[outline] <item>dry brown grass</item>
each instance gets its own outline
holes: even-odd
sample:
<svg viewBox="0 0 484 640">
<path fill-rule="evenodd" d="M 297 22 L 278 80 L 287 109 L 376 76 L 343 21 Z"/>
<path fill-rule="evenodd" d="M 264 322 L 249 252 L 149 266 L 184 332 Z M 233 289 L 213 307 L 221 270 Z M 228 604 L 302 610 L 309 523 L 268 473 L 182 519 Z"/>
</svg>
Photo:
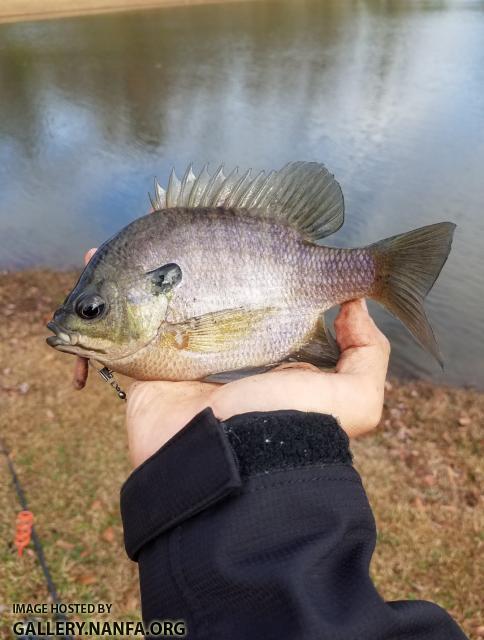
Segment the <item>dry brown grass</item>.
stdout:
<svg viewBox="0 0 484 640">
<path fill-rule="evenodd" d="M 125 557 L 118 504 L 120 486 L 129 472 L 123 423 L 124 407 L 112 390 L 92 375 L 84 392 L 75 392 L 70 385 L 72 358 L 49 349 L 44 343 L 44 324 L 73 282 L 74 274 L 34 271 L 0 275 L 0 432 L 8 444 L 29 500 L 54 578 L 63 602 L 113 602 L 112 619 L 134 619 L 140 616 L 136 566 Z M 480 603 L 484 589 L 481 560 L 483 533 L 479 489 L 483 482 L 479 441 L 484 412 L 484 394 L 472 390 L 441 388 L 429 384 L 392 382 L 389 386 L 382 426 L 371 436 L 354 444 L 355 462 L 364 479 L 380 532 L 372 569 L 377 586 L 386 599 L 420 598 L 433 600 L 449 610 L 472 638 L 484 637 Z M 4 460 L 0 458 L 0 603 L 6 638 L 12 602 L 48 602 L 48 596 L 38 564 L 31 549 L 19 561 L 13 548 L 14 518 L 19 509 Z"/>
</svg>

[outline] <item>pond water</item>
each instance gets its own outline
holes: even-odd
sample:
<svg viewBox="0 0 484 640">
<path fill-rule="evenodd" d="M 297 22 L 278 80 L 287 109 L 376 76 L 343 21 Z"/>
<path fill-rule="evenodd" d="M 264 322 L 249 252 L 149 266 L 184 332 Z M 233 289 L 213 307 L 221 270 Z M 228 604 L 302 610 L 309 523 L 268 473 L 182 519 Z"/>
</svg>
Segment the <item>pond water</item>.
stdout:
<svg viewBox="0 0 484 640">
<path fill-rule="evenodd" d="M 446 362 L 445 372 L 415 345 L 402 326 L 385 312 L 375 309 L 376 319 L 393 340 L 392 373 L 484 388 L 484 2 L 406 1 L 280 0 L 199 6 L 0 26 L 0 269 L 46 266 L 64 268 L 80 264 L 84 249 L 95 246 L 149 208 L 147 195 L 155 175 L 163 182 L 174 164 L 181 172 L 189 161 L 266 168 L 277 168 L 291 159 L 323 160 L 342 184 L 346 205 L 346 224 L 328 243 L 355 246 L 444 219 L 458 223 L 453 251 L 426 305 Z"/>
</svg>

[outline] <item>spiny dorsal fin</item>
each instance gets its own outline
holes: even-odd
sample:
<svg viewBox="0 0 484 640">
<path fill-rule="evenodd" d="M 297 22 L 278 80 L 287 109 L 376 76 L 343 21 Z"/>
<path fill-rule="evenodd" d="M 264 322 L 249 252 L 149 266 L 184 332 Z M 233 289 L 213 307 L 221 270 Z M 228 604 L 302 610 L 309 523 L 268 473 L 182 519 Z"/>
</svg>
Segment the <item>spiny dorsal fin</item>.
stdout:
<svg viewBox="0 0 484 640">
<path fill-rule="evenodd" d="M 340 186 L 331 173 L 321 163 L 300 161 L 287 164 L 282 169 L 268 173 L 262 172 L 252 176 L 252 170 L 240 171 L 236 168 L 227 177 L 221 165 L 211 176 L 206 164 L 198 175 L 194 175 L 191 164 L 180 182 L 172 170 L 166 192 L 156 181 L 154 197 L 150 199 L 155 210 L 178 207 L 203 208 L 219 207 L 246 210 L 250 215 L 276 220 L 294 227 L 308 240 L 317 241 L 335 232 L 344 222 L 344 201 Z"/>
</svg>

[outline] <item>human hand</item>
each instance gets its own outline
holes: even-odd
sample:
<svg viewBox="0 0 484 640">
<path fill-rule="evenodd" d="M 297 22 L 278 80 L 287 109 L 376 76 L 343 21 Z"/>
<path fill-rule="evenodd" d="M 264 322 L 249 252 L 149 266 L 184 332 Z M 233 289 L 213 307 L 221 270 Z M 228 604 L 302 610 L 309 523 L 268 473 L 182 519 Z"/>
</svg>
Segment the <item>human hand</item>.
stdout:
<svg viewBox="0 0 484 640">
<path fill-rule="evenodd" d="M 324 372 L 309 364 L 301 363 L 284 364 L 268 372 L 240 379 L 224 385 L 194 381 L 174 382 L 159 381 L 133 382 L 128 391 L 127 414 L 127 426 L 130 454 L 133 465 L 138 466 L 185 426 L 191 419 L 206 407 L 211 407 L 217 419 L 225 420 L 234 415 L 254 411 L 295 410 L 330 414 L 337 418 L 342 427 L 350 437 L 361 436 L 376 427 L 380 419 L 383 405 L 384 387 L 390 351 L 390 343 L 370 317 L 365 301 L 361 299 L 343 303 L 335 322 L 336 337 L 341 353 L 335 372 Z M 86 264 L 96 249 L 92 249 L 86 255 Z"/>
</svg>

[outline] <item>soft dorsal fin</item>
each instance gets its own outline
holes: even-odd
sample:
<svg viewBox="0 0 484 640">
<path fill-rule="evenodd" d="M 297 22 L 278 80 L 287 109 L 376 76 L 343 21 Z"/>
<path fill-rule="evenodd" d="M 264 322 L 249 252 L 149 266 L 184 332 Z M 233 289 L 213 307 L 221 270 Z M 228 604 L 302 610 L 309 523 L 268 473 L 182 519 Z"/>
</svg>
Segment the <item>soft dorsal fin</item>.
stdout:
<svg viewBox="0 0 484 640">
<path fill-rule="evenodd" d="M 237 168 L 226 176 L 222 165 L 211 175 L 206 164 L 197 176 L 193 173 L 192 164 L 188 168 L 180 182 L 173 170 L 166 191 L 156 181 L 154 198 L 150 196 L 153 208 L 159 210 L 178 207 L 205 208 L 217 207 L 246 210 L 251 215 L 277 220 L 295 228 L 308 240 L 317 241 L 333 233 L 340 228 L 344 220 L 344 200 L 340 186 L 322 163 L 298 161 L 287 164 L 280 170 L 252 175 L 252 170 L 241 171 Z"/>
</svg>

